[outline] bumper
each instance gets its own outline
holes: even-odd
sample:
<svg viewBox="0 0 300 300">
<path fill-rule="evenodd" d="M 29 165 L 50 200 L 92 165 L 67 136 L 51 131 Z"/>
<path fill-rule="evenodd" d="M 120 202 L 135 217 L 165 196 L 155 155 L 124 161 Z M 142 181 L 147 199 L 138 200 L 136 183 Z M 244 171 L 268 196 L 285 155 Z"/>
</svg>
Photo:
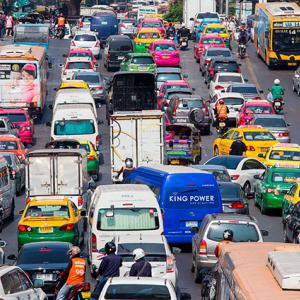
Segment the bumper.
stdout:
<svg viewBox="0 0 300 300">
<path fill-rule="evenodd" d="M 212 269 L 216 264 L 218 260 L 216 259 L 218 258 L 209 258 L 206 256 L 201 257 L 197 256 L 196 261 L 196 262 L 198 269 Z"/>
<path fill-rule="evenodd" d="M 178 58 L 179 59 L 162 58 L 156 58 L 155 60 L 157 67 L 178 67 L 180 64 L 180 59 Z"/>
<path fill-rule="evenodd" d="M 278 137 L 275 135 L 273 135 L 277 138 L 275 139 L 281 143 L 290 143 L 291 140 L 289 136 L 287 137 Z"/>
<path fill-rule="evenodd" d="M 282 195 L 276 195 L 268 193 L 267 193 L 263 195 L 263 206 L 268 209 L 281 209 L 283 204 L 283 200 L 284 196 Z"/>
<path fill-rule="evenodd" d="M 171 243 L 174 244 L 191 244 L 192 242 L 192 234 L 185 234 L 181 233 L 183 234 L 165 234 L 166 237 L 169 244 Z"/>
<path fill-rule="evenodd" d="M 21 132 L 19 131 L 20 138 L 23 143 L 32 144 L 33 142 L 33 132 L 29 131 Z"/>
</svg>

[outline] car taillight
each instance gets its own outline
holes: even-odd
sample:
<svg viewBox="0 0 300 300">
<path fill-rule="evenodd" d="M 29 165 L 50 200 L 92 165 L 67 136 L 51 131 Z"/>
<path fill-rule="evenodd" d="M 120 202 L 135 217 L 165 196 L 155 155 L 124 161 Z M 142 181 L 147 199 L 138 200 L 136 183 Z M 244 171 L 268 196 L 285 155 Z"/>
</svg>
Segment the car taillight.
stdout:
<svg viewBox="0 0 300 300">
<path fill-rule="evenodd" d="M 73 225 L 75 224 L 66 224 L 60 227 L 60 231 L 73 231 L 75 226 Z"/>
<path fill-rule="evenodd" d="M 84 27 L 83 26 L 83 22 L 81 21 L 79 25 L 80 28 Z"/>
<path fill-rule="evenodd" d="M 240 201 L 236 201 L 238 202 L 234 202 L 229 205 L 230 208 L 236 209 L 240 209 L 244 208 L 244 203 Z"/>
<path fill-rule="evenodd" d="M 198 254 L 203 255 L 207 255 L 207 244 L 205 240 L 201 240 L 199 245 Z"/>
<path fill-rule="evenodd" d="M 95 159 L 95 157 L 90 155 L 88 155 L 87 159 L 91 161 L 94 161 Z"/>
<path fill-rule="evenodd" d="M 82 206 L 83 204 L 83 198 L 84 197 L 80 196 L 78 198 L 78 206 Z"/>
<path fill-rule="evenodd" d="M 284 133 L 279 133 L 278 136 L 281 137 L 288 137 L 289 135 L 289 133 L 287 132 L 282 132 Z"/>
<path fill-rule="evenodd" d="M 209 110 L 206 104 L 204 104 L 204 107 L 206 116 L 209 116 Z"/>
<path fill-rule="evenodd" d="M 103 90 L 103 89 L 102 85 L 101 87 L 97 87 L 94 89 L 99 90 Z"/>
<path fill-rule="evenodd" d="M 174 53 L 172 56 L 175 58 L 179 58 L 179 53 Z"/>
<path fill-rule="evenodd" d="M 91 244 L 92 252 L 98 252 L 97 247 L 97 238 L 95 234 L 93 232 L 91 239 Z"/>
<path fill-rule="evenodd" d="M 196 25 L 200 23 L 200 21 L 199 20 L 195 20 L 194 23 Z"/>
<path fill-rule="evenodd" d="M 126 25 L 125 24 L 121 24 L 120 27 L 121 28 L 126 28 Z"/>
<path fill-rule="evenodd" d="M 255 148 L 252 146 L 247 146 L 247 151 L 255 151 Z"/>
<path fill-rule="evenodd" d="M 76 46 L 75 42 L 73 40 L 71 43 L 71 46 Z"/>
<path fill-rule="evenodd" d="M 215 90 L 220 90 L 224 89 L 224 87 L 219 85 L 217 85 L 216 87 L 215 85 Z"/>
<path fill-rule="evenodd" d="M 168 256 L 167 259 L 166 263 L 167 265 L 166 264 L 167 269 L 167 273 L 175 272 L 174 271 L 174 261 L 172 257 Z"/>
<path fill-rule="evenodd" d="M 95 45 L 95 47 L 100 47 L 100 41 L 97 41 Z"/>
<path fill-rule="evenodd" d="M 67 71 L 65 70 L 64 69 L 63 75 L 67 75 Z"/>
<path fill-rule="evenodd" d="M 258 96 L 251 99 L 252 100 L 262 100 L 261 97 Z"/>
<path fill-rule="evenodd" d="M 210 76 L 214 76 L 214 68 L 209 68 L 209 70 Z"/>
<path fill-rule="evenodd" d="M 53 137 L 50 137 L 50 140 L 51 142 L 55 140 L 54 139 Z"/>
<path fill-rule="evenodd" d="M 107 56 L 107 60 L 110 60 L 110 53 L 108 53 Z"/>
<path fill-rule="evenodd" d="M 19 159 L 22 159 L 23 158 L 22 155 L 17 155 Z"/>
<path fill-rule="evenodd" d="M 31 232 L 32 230 L 33 229 L 29 226 L 25 225 L 19 225 L 18 227 L 18 231 L 21 232 Z"/>
<path fill-rule="evenodd" d="M 96 138 L 96 148 L 98 148 L 99 144 L 99 135 L 97 135 Z"/>
<path fill-rule="evenodd" d="M 14 170 L 12 170 L 11 173 L 13 179 L 15 179 L 16 175 L 16 171 Z"/>
<path fill-rule="evenodd" d="M 237 175 L 230 175 L 232 181 L 233 180 L 239 180 L 237 179 L 241 176 L 239 175 L 235 174 Z"/>
<path fill-rule="evenodd" d="M 266 191 L 267 193 L 271 193 L 275 195 L 279 195 L 279 191 L 277 189 L 273 188 L 267 188 Z"/>
<path fill-rule="evenodd" d="M 205 64 L 208 64 L 210 61 L 210 59 L 206 59 L 205 62 Z"/>
<path fill-rule="evenodd" d="M 26 199 L 26 203 L 27 205 L 30 201 L 30 197 L 27 197 Z"/>
<path fill-rule="evenodd" d="M 236 72 L 239 73 L 241 73 L 241 69 L 239 68 L 237 68 Z"/>
</svg>

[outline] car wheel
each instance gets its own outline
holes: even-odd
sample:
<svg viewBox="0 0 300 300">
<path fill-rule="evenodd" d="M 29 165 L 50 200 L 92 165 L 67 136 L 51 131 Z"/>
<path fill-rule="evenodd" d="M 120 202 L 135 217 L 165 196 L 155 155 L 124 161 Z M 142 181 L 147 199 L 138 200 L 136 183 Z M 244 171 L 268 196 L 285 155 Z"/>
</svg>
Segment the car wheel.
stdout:
<svg viewBox="0 0 300 300">
<path fill-rule="evenodd" d="M 287 236 L 287 229 L 285 224 L 283 227 L 283 239 L 285 243 L 289 243 L 289 240 Z"/>
<path fill-rule="evenodd" d="M 297 93 L 298 97 L 300 97 L 300 86 L 298 86 Z"/>
<path fill-rule="evenodd" d="M 94 181 L 99 181 L 99 171 L 98 169 L 97 174 L 93 174 L 92 177 Z"/>
<path fill-rule="evenodd" d="M 296 92 L 296 89 L 293 81 L 292 88 L 293 92 Z"/>
<path fill-rule="evenodd" d="M 14 220 L 14 213 L 15 205 L 15 201 L 13 198 L 12 202 L 12 206 L 10 214 L 8 218 L 11 222 L 12 221 Z"/>
<path fill-rule="evenodd" d="M 297 240 L 296 236 L 293 236 L 293 244 L 298 244 L 298 240 Z"/>
<path fill-rule="evenodd" d="M 192 259 L 191 272 L 194 273 L 195 271 L 195 264 L 194 257 L 193 255 Z"/>
<path fill-rule="evenodd" d="M 196 264 L 195 263 L 194 277 L 193 275 L 194 279 L 194 282 L 197 283 L 201 283 L 202 281 L 202 274 L 201 276 L 200 271 Z"/>
<path fill-rule="evenodd" d="M 251 191 L 251 186 L 249 182 L 246 182 L 243 187 L 243 190 L 246 197 L 249 197 L 247 196 Z"/>
<path fill-rule="evenodd" d="M 267 213 L 267 209 L 264 205 L 264 203 L 263 198 L 260 205 L 260 210 L 262 215 L 268 214 Z"/>
<path fill-rule="evenodd" d="M 219 154 L 219 150 L 217 146 L 215 146 L 214 150 L 214 154 L 213 152 L 214 156 L 218 156 Z"/>
</svg>

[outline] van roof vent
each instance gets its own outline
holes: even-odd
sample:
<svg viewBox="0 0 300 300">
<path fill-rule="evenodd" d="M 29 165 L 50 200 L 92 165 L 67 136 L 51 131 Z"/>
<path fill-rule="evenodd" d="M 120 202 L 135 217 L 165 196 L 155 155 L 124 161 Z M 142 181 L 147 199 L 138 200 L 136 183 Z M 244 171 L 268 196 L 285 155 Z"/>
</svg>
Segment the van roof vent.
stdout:
<svg viewBox="0 0 300 300">
<path fill-rule="evenodd" d="M 291 4 L 287 3 L 288 4 L 282 3 L 271 3 L 268 5 L 267 3 L 267 8 L 270 13 L 275 16 L 295 15 L 299 15 L 300 13 L 300 11 L 298 7 L 296 5 L 296 7 Z"/>
<path fill-rule="evenodd" d="M 293 290 L 300 290 L 300 252 L 280 251 L 273 251 L 268 253 L 267 264 L 268 267 L 282 289 Z"/>
</svg>

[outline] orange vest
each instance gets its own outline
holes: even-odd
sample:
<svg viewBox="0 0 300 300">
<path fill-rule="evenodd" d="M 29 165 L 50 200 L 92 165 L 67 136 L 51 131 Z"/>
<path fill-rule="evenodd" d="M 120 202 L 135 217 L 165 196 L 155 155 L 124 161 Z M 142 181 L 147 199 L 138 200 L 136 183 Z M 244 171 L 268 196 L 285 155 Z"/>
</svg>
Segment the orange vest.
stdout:
<svg viewBox="0 0 300 300">
<path fill-rule="evenodd" d="M 64 26 L 65 24 L 65 18 L 63 17 L 58 17 L 57 24 L 59 26 Z"/>
<path fill-rule="evenodd" d="M 226 105 L 218 105 L 217 108 L 217 114 L 219 119 L 227 119 L 227 109 Z"/>
<path fill-rule="evenodd" d="M 69 275 L 66 281 L 66 284 L 70 285 L 74 285 L 82 283 L 85 281 L 85 274 L 86 264 L 85 259 L 77 257 L 73 258 L 72 259 L 72 266 L 69 272 Z"/>
</svg>

